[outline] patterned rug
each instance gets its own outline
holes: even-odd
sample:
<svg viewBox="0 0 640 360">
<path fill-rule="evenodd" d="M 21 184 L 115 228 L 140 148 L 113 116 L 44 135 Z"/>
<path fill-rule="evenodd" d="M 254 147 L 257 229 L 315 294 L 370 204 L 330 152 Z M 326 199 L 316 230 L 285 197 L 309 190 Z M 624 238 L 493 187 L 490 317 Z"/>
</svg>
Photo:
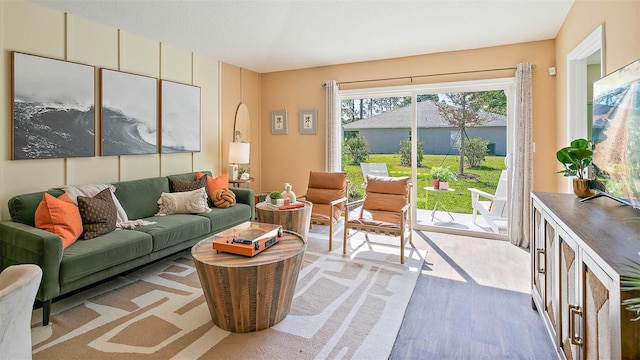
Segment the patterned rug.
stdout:
<svg viewBox="0 0 640 360">
<path fill-rule="evenodd" d="M 333 252 L 328 252 L 326 228 L 318 227 L 310 231 L 309 240 L 290 313 L 284 320 L 272 328 L 252 333 L 236 334 L 219 329 L 212 322 L 189 251 L 185 251 L 154 264 L 54 303 L 50 326 L 41 327 L 41 310 L 34 310 L 32 332 L 34 359 L 246 359 L 298 359 L 327 358 L 388 359 L 425 255 L 408 243 L 404 265 L 399 265 L 399 250 L 397 238 L 370 235 L 368 242 L 362 233 L 351 238 L 349 255 L 342 256 L 341 234 L 336 233 Z"/>
</svg>

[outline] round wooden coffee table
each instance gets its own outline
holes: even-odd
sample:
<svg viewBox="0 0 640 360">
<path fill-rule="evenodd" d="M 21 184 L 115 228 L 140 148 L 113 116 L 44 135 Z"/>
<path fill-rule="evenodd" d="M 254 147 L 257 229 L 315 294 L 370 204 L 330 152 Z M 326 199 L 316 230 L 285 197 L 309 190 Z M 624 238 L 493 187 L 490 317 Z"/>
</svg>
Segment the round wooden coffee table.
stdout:
<svg viewBox="0 0 640 360">
<path fill-rule="evenodd" d="M 212 247 L 213 237 L 203 239 L 192 248 L 191 252 L 209 310 L 214 324 L 224 330 L 241 333 L 261 330 L 271 327 L 284 319 L 289 312 L 304 254 L 306 243 L 299 235 L 286 230 L 281 241 L 253 257 L 249 257 L 216 251 Z"/>
<path fill-rule="evenodd" d="M 277 225 L 282 225 L 283 229 L 292 231 L 299 234 L 306 241 L 307 239 L 313 203 L 306 201 L 297 201 L 304 204 L 304 206 L 297 208 L 284 210 L 280 210 L 265 203 L 266 202 L 261 202 L 256 205 L 256 213 L 258 221 L 259 222 Z"/>
</svg>

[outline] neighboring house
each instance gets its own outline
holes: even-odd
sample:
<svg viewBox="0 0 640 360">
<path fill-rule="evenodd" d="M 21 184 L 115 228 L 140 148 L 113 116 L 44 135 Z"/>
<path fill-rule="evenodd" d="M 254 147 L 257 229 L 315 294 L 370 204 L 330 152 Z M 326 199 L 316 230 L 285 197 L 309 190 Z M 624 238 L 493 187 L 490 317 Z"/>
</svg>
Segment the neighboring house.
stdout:
<svg viewBox="0 0 640 360">
<path fill-rule="evenodd" d="M 401 140 L 410 139 L 411 115 L 411 106 L 406 107 L 347 124 L 342 127 L 344 132 L 358 133 L 366 139 L 371 153 L 384 154 L 399 153 Z M 459 138 L 459 130 L 453 127 L 443 119 L 433 101 L 423 101 L 418 103 L 417 110 L 418 114 L 418 139 L 424 141 L 424 154 L 458 154 Z M 472 128 L 467 128 L 466 132 L 469 138 L 478 137 L 489 141 L 490 154 L 501 156 L 506 156 L 507 117 L 499 114 L 487 114 L 489 119 L 483 125 Z"/>
</svg>

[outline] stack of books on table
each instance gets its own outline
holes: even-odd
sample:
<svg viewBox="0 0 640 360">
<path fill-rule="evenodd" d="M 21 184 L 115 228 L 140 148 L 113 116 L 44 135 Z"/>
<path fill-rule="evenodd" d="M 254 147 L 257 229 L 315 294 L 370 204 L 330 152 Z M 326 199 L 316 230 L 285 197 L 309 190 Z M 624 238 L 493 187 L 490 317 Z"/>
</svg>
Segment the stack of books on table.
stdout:
<svg viewBox="0 0 640 360">
<path fill-rule="evenodd" d="M 271 208 L 275 210 L 275 209 L 280 210 L 286 210 L 298 208 L 303 207 L 306 205 L 302 202 L 295 202 L 288 205 L 280 205 L 282 206 L 274 205 L 269 202 L 265 202 L 265 204 Z"/>
</svg>

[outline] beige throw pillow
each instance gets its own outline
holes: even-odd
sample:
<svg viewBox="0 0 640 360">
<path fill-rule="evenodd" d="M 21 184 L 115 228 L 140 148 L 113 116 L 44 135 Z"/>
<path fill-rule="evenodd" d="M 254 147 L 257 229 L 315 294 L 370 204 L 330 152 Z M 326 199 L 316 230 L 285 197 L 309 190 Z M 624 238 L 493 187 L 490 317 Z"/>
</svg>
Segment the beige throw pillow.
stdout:
<svg viewBox="0 0 640 360">
<path fill-rule="evenodd" d="M 159 207 L 159 211 L 155 216 L 163 216 L 173 214 L 184 214 L 207 213 L 211 211 L 207 202 L 208 198 L 205 188 L 201 188 L 193 191 L 172 193 L 162 193 L 160 198 L 158 201 Z"/>
</svg>

